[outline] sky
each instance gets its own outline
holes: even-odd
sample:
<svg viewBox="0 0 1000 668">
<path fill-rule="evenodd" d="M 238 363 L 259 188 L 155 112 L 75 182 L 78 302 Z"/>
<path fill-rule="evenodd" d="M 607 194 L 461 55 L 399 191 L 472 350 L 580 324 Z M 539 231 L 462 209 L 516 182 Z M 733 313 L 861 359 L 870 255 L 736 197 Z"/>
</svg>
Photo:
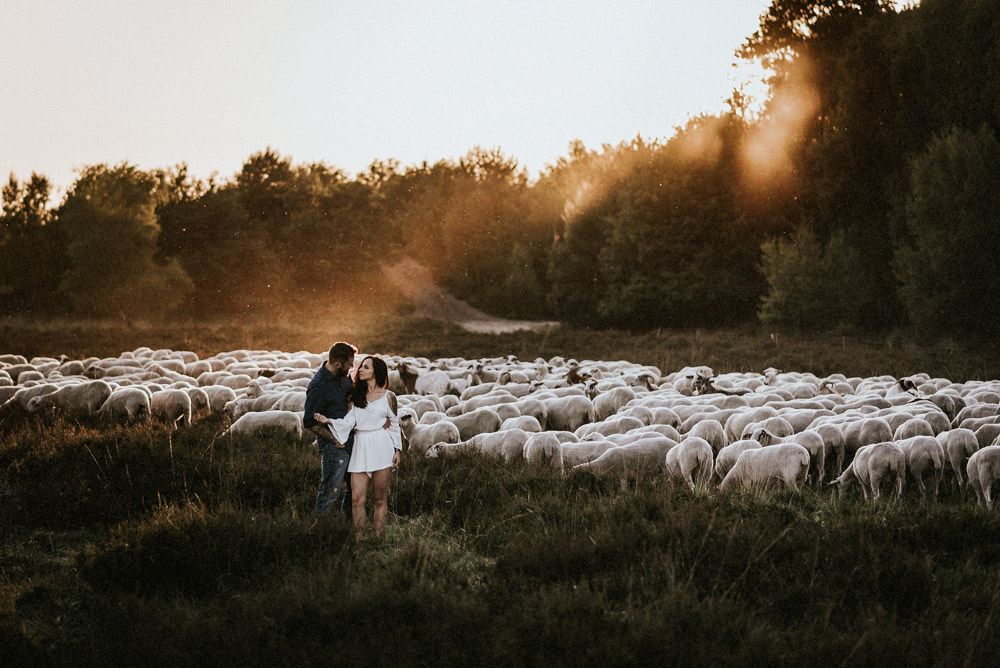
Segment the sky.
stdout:
<svg viewBox="0 0 1000 668">
<path fill-rule="evenodd" d="M 474 147 L 497 148 L 520 163 L 532 178 L 567 154 L 570 141 L 579 140 L 592 149 L 641 136 L 645 139 L 667 138 L 692 116 L 720 112 L 734 87 L 758 72 L 738 66 L 734 51 L 756 30 L 770 0 L 507 0 L 282 0 L 3 0 L 0 30 L 0 178 L 5 184 L 10 173 L 23 182 L 35 171 L 49 178 L 58 200 L 84 165 L 128 162 L 146 170 L 186 163 L 194 177 L 230 180 L 252 154 L 270 147 L 296 164 L 323 162 L 354 176 L 376 160 L 396 159 L 404 166 L 460 158 Z"/>
</svg>

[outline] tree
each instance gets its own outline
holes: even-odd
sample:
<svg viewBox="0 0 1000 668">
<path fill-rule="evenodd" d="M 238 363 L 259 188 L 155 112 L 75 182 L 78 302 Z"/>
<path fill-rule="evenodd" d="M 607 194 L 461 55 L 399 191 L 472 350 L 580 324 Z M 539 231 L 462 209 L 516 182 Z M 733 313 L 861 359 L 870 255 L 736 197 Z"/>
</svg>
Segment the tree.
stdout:
<svg viewBox="0 0 1000 668">
<path fill-rule="evenodd" d="M 911 161 L 909 189 L 901 214 L 908 236 L 896 250 L 893 266 L 900 283 L 899 292 L 912 324 L 927 332 L 976 332 L 993 335 L 1000 326 L 1000 296 L 995 288 L 1000 282 L 1000 195 L 996 187 L 1000 172 L 1000 143 L 992 129 L 984 125 L 976 132 L 954 128 L 935 137 L 924 152 Z"/>
<path fill-rule="evenodd" d="M 851 328 L 864 322 L 864 305 L 856 298 L 866 280 L 859 254 L 846 241 L 844 233 L 837 232 L 825 247 L 811 228 L 802 226 L 787 237 L 770 240 L 762 244 L 761 270 L 769 288 L 762 299 L 758 316 L 763 324 L 775 327 L 786 327 L 802 330 L 820 330 L 841 327 Z"/>
<path fill-rule="evenodd" d="M 46 312 L 59 311 L 65 305 L 55 296 L 60 274 L 65 266 L 65 239 L 49 208 L 50 184 L 44 176 L 33 173 L 28 181 L 22 184 L 12 175 L 2 190 L 2 213 L 0 217 L 0 306 L 8 312 L 30 309 Z"/>
<path fill-rule="evenodd" d="M 175 261 L 160 264 L 155 258 L 159 228 L 155 214 L 158 181 L 154 176 L 126 163 L 111 167 L 101 164 L 83 168 L 57 213 L 68 239 L 69 268 L 63 275 L 59 288 L 81 315 L 126 317 L 131 316 L 162 316 L 178 305 L 193 288 L 190 278 Z"/>
</svg>

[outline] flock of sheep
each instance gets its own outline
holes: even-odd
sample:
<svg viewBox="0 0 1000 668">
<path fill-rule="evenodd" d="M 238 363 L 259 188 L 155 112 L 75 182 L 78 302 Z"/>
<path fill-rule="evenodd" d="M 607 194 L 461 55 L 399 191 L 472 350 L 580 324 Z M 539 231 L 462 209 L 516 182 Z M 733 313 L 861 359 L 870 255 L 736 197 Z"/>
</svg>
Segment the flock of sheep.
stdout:
<svg viewBox="0 0 1000 668">
<path fill-rule="evenodd" d="M 922 498 L 937 495 L 944 476 L 959 487 L 971 486 L 979 503 L 992 507 L 991 488 L 1000 475 L 1000 381 L 955 382 L 929 376 L 850 378 L 838 373 L 821 379 L 810 373 L 786 373 L 770 368 L 761 373 L 716 374 L 708 367 L 686 367 L 664 375 L 659 368 L 618 361 L 549 359 L 523 363 L 512 356 L 473 360 L 383 356 L 390 368 L 390 386 L 398 395 L 400 428 L 407 446 L 432 458 L 472 449 L 509 462 L 520 459 L 544 463 L 559 471 L 578 469 L 611 472 L 624 481 L 639 475 L 658 475 L 693 488 L 778 484 L 798 489 L 807 484 L 836 486 L 841 496 L 856 484 L 867 498 L 878 498 L 885 485 L 901 495 L 907 480 L 912 478 Z M 71 417 L 104 416 L 114 421 L 143 422 L 155 419 L 182 427 L 209 413 L 224 413 L 231 421 L 226 433 L 252 433 L 262 429 L 282 430 L 303 441 L 312 437 L 301 428 L 306 388 L 326 353 L 237 350 L 202 359 L 192 352 L 142 348 L 112 357 L 75 360 L 0 354 L 0 422 L 13 412 L 61 412 Z"/>
</svg>

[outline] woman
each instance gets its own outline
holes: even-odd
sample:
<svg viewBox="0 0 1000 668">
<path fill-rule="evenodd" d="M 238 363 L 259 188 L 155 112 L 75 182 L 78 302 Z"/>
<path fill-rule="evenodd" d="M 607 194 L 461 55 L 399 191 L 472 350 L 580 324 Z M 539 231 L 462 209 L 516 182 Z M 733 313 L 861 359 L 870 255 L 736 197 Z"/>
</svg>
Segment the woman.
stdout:
<svg viewBox="0 0 1000 668">
<path fill-rule="evenodd" d="M 340 444 L 345 442 L 353 429 L 355 434 L 353 450 L 348 466 L 352 495 L 352 507 L 356 536 L 360 538 L 366 524 L 366 504 L 370 479 L 374 494 L 374 507 L 373 520 L 376 536 L 381 537 L 385 527 L 388 510 L 387 503 L 391 471 L 397 468 L 400 460 L 401 442 L 395 394 L 388 390 L 388 367 L 383 359 L 373 356 L 366 356 L 356 370 L 351 398 L 353 406 L 343 419 L 330 419 L 318 413 L 314 415 L 316 421 L 326 424 Z"/>
</svg>

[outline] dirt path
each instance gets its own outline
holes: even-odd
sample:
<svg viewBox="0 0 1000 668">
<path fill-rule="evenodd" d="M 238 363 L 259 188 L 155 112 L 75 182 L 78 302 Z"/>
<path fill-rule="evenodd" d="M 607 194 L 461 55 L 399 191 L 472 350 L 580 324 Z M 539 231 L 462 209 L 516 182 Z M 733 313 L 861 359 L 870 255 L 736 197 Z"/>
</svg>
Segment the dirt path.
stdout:
<svg viewBox="0 0 1000 668">
<path fill-rule="evenodd" d="M 416 305 L 412 316 L 450 322 L 472 332 L 497 334 L 523 330 L 537 330 L 558 326 L 559 322 L 545 321 L 525 321 L 497 318 L 484 313 L 457 299 L 436 285 L 428 269 L 414 260 L 407 259 L 382 268 L 389 281 L 406 297 Z"/>
</svg>

